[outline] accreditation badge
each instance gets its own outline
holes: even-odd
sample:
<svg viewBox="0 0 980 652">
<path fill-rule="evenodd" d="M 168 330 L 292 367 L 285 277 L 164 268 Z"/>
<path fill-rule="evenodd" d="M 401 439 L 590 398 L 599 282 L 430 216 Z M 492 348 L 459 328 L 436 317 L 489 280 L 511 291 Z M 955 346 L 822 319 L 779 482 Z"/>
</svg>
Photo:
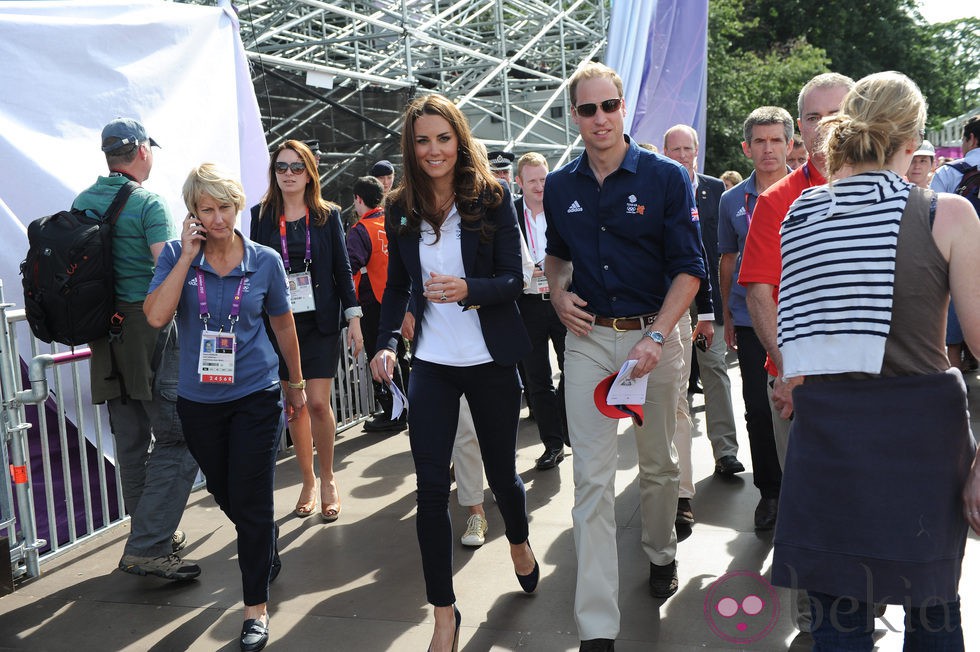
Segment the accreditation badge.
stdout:
<svg viewBox="0 0 980 652">
<path fill-rule="evenodd" d="M 234 384 L 236 340 L 234 333 L 229 333 L 203 330 L 201 336 L 198 371 L 202 383 L 217 384 Z"/>
<path fill-rule="evenodd" d="M 531 284 L 532 288 L 536 294 L 545 294 L 549 293 L 549 284 L 546 276 L 531 277 Z"/>
<path fill-rule="evenodd" d="M 288 274 L 288 280 L 290 300 L 290 306 L 293 313 L 297 313 L 310 312 L 315 310 L 312 279 L 309 272 Z"/>
</svg>

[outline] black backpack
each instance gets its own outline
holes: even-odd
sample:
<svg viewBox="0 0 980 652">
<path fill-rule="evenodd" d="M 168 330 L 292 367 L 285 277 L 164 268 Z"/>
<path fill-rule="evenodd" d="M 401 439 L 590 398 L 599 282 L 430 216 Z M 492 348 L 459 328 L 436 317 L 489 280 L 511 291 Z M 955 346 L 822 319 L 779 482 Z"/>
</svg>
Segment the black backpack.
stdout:
<svg viewBox="0 0 980 652">
<path fill-rule="evenodd" d="M 970 166 L 965 160 L 961 159 L 947 164 L 963 174 L 962 180 L 958 183 L 955 193 L 965 198 L 970 201 L 978 215 L 980 215 L 980 171 L 977 166 Z"/>
<path fill-rule="evenodd" d="M 95 217 L 74 208 L 34 220 L 28 227 L 29 250 L 20 267 L 23 283 L 26 317 L 35 336 L 45 342 L 55 341 L 70 346 L 85 344 L 110 334 L 115 314 L 114 278 L 112 248 L 112 231 L 121 211 L 137 184 L 128 180 L 119 190 L 104 216 Z"/>
</svg>

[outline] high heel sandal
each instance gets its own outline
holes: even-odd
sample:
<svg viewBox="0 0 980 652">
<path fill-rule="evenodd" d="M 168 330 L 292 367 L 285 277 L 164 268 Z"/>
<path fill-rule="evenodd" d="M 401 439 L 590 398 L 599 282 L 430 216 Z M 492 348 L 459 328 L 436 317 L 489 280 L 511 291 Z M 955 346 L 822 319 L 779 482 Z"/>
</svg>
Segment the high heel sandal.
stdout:
<svg viewBox="0 0 980 652">
<path fill-rule="evenodd" d="M 454 604 L 453 606 L 455 621 L 455 629 L 453 642 L 451 652 L 458 652 L 459 639 L 461 623 L 461 614 L 456 606 Z M 429 647 L 427 652 L 431 652 L 431 647 Z"/>
<path fill-rule="evenodd" d="M 515 572 L 518 580 L 524 592 L 529 594 L 534 592 L 538 584 L 540 576 L 540 570 L 538 562 L 535 556 L 535 561 L 533 570 L 528 575 L 521 575 Z M 529 551 L 533 554 L 528 540 L 527 544 Z"/>
<path fill-rule="evenodd" d="M 318 503 L 318 498 L 319 490 L 318 481 L 315 481 L 313 492 L 313 496 L 311 500 L 306 502 L 298 503 L 294 509 L 294 513 L 297 517 L 304 518 L 311 516 L 317 509 Z"/>
<path fill-rule="evenodd" d="M 336 502 L 327 503 L 321 494 L 321 515 L 325 523 L 331 523 L 337 521 L 341 514 L 342 508 L 339 495 L 339 488 L 336 487 L 336 481 L 330 481 L 334 486 L 337 496 Z M 324 486 L 321 482 L 321 493 Z"/>
</svg>

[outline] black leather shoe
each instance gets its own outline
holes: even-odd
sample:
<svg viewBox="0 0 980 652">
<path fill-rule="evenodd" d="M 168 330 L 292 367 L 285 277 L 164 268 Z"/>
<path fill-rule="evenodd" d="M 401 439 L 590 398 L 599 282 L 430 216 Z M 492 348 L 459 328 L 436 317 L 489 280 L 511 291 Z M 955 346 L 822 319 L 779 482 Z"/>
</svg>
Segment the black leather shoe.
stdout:
<svg viewBox="0 0 980 652">
<path fill-rule="evenodd" d="M 745 466 L 733 455 L 725 455 L 716 461 L 715 470 L 717 474 L 731 477 L 737 473 L 745 472 Z"/>
<path fill-rule="evenodd" d="M 382 415 L 372 418 L 364 423 L 363 428 L 364 432 L 399 432 L 403 430 L 407 427 L 407 421 L 403 418 L 393 420 Z"/>
<path fill-rule="evenodd" d="M 244 652 L 256 652 L 263 649 L 266 645 L 269 637 L 268 630 L 268 626 L 258 619 L 246 619 L 243 625 L 240 640 L 240 649 Z"/>
<path fill-rule="evenodd" d="M 776 524 L 778 508 L 778 498 L 761 498 L 755 511 L 754 520 L 756 530 L 772 530 Z"/>
<path fill-rule="evenodd" d="M 592 639 L 581 641 L 580 645 L 579 652 L 614 652 L 614 640 L 610 639 Z"/>
<path fill-rule="evenodd" d="M 681 526 L 685 525 L 689 526 L 694 524 L 695 520 L 691 504 L 691 498 L 679 498 L 678 503 L 675 524 Z"/>
<path fill-rule="evenodd" d="M 654 598 L 663 599 L 669 598 L 678 591 L 678 581 L 677 566 L 676 559 L 669 564 L 662 566 L 650 563 L 649 589 L 651 594 Z"/>
<path fill-rule="evenodd" d="M 535 465 L 536 469 L 541 470 L 545 470 L 553 468 L 562 462 L 565 456 L 563 449 L 555 449 L 551 450 L 546 450 L 543 455 L 536 460 Z"/>
</svg>

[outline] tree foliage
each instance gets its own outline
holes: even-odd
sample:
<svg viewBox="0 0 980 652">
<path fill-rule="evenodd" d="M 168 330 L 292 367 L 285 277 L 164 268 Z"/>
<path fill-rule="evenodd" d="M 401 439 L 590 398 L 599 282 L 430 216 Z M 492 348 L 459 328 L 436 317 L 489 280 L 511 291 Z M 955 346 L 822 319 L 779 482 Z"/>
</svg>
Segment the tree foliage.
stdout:
<svg viewBox="0 0 980 652">
<path fill-rule="evenodd" d="M 762 105 L 778 105 L 797 115 L 796 101 L 799 90 L 813 75 L 832 70 L 856 79 L 881 70 L 899 70 L 917 82 L 930 103 L 930 127 L 976 106 L 980 98 L 980 19 L 967 19 L 929 26 L 919 14 L 915 0 L 709 0 L 707 133 L 704 147 L 707 173 L 716 175 L 729 168 L 747 173 L 752 164 L 740 151 L 742 122 L 751 110 Z"/>
</svg>

